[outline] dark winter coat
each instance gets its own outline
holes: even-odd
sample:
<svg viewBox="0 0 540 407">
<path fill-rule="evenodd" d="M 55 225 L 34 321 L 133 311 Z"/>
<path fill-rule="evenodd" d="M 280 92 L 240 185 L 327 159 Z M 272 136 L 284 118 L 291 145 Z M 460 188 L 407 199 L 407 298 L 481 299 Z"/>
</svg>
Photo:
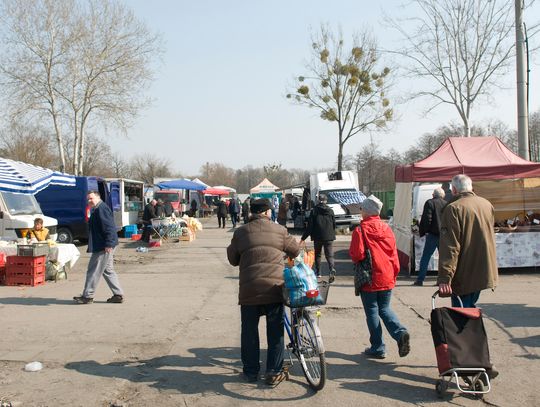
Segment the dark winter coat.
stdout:
<svg viewBox="0 0 540 407">
<path fill-rule="evenodd" d="M 157 217 L 155 209 L 155 206 L 150 203 L 148 203 L 145 207 L 142 219 L 144 224 L 150 224 L 152 219 Z"/>
<path fill-rule="evenodd" d="M 249 222 L 235 231 L 231 243 L 227 249 L 227 254 L 230 265 L 239 266 L 239 305 L 259 305 L 283 302 L 282 290 L 284 265 L 283 256 L 284 251 L 289 257 L 296 257 L 299 253 L 299 245 L 295 238 L 288 234 L 286 228 L 274 223 L 263 214 L 257 214 L 252 216 Z"/>
<path fill-rule="evenodd" d="M 101 201 L 98 205 L 91 210 L 91 214 L 88 221 L 89 229 L 88 247 L 87 252 L 94 253 L 104 251 L 105 248 L 115 248 L 118 244 L 117 231 L 112 211 L 107 205 Z"/>
<path fill-rule="evenodd" d="M 217 215 L 219 216 L 226 217 L 228 212 L 227 204 L 224 201 L 220 200 L 217 204 Z"/>
<path fill-rule="evenodd" d="M 444 198 L 433 198 L 426 201 L 424 206 L 422 215 L 419 227 L 419 233 L 421 237 L 428 233 L 439 236 L 440 230 L 440 222 L 442 210 L 446 206 L 447 202 Z"/>
<path fill-rule="evenodd" d="M 312 210 L 308 219 L 308 225 L 301 239 L 301 240 L 305 240 L 309 235 L 313 241 L 332 241 L 336 239 L 335 229 L 336 227 L 334 212 L 327 204 L 319 203 Z"/>
<path fill-rule="evenodd" d="M 233 198 L 234 199 L 231 199 L 229 203 L 228 210 L 230 214 L 236 214 L 240 212 L 240 208 L 239 204 L 237 200 Z"/>
</svg>

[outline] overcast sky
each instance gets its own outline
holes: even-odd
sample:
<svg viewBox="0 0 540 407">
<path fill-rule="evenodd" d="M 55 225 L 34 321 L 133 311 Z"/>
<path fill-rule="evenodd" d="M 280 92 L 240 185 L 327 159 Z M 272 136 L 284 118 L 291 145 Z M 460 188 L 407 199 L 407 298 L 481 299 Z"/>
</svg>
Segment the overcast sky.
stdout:
<svg viewBox="0 0 540 407">
<path fill-rule="evenodd" d="M 310 54 L 310 28 L 317 28 L 323 22 L 335 27 L 341 26 L 346 41 L 364 26 L 370 26 L 382 48 L 391 48 L 396 44 L 397 34 L 382 25 L 383 11 L 394 16 L 404 13 L 398 7 L 404 0 L 387 0 L 383 2 L 351 0 L 322 1 L 318 0 L 232 0 L 228 1 L 212 0 L 124 0 L 142 21 L 163 35 L 165 52 L 156 74 L 156 80 L 147 94 L 154 100 L 152 106 L 144 111 L 125 137 L 117 134 L 108 139 L 113 149 L 123 154 L 128 159 L 136 154 L 147 153 L 168 158 L 174 170 L 186 176 L 197 175 L 204 162 L 219 162 L 236 169 L 247 165 L 260 166 L 270 163 L 280 163 L 286 168 L 310 169 L 335 166 L 337 154 L 337 126 L 320 119 L 316 111 L 291 104 L 285 97 L 287 86 L 294 77 L 305 72 L 304 65 Z M 422 134 L 433 131 L 452 120 L 460 122 L 455 108 L 440 108 L 426 118 L 422 114 L 427 105 L 422 102 L 412 102 L 394 107 L 398 118 L 390 131 L 374 136 L 383 151 L 394 148 L 401 152 L 412 146 Z M 495 92 L 494 103 L 475 106 L 472 116 L 473 124 L 484 124 L 494 117 L 503 120 L 512 130 L 516 128 L 515 72 L 510 72 L 503 84 L 508 89 Z M 530 112 L 540 109 L 540 66 L 536 63 L 531 65 Z M 369 134 L 359 134 L 346 144 L 345 154 L 354 154 L 369 142 Z M 401 96 L 416 85 L 398 76 L 393 96 Z M 535 6 L 525 18 L 527 24 L 540 20 L 539 6 Z"/>
</svg>

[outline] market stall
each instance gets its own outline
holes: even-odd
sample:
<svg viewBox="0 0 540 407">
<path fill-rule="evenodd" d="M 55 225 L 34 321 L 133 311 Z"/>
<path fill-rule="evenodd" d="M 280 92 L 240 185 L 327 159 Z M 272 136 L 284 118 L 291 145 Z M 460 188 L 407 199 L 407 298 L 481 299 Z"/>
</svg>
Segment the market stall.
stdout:
<svg viewBox="0 0 540 407">
<path fill-rule="evenodd" d="M 449 137 L 438 149 L 425 159 L 409 165 L 397 166 L 395 170 L 396 187 L 394 216 L 392 225 L 396 238 L 401 266 L 410 271 L 417 267 L 423 248 L 423 241 L 411 228 L 413 217 L 413 192 L 415 187 L 422 183 L 436 183 L 449 182 L 455 174 L 465 174 L 472 178 L 475 193 L 489 200 L 495 208 L 497 255 L 499 267 L 540 267 L 540 163 L 529 162 L 514 154 L 497 137 L 477 137 L 471 138 Z M 438 269 L 436 254 L 430 265 L 430 269 Z"/>
<path fill-rule="evenodd" d="M 252 199 L 267 198 L 271 198 L 276 194 L 281 202 L 282 197 L 283 193 L 277 186 L 272 183 L 265 177 L 259 184 L 254 187 L 250 189 L 250 196 Z"/>
</svg>

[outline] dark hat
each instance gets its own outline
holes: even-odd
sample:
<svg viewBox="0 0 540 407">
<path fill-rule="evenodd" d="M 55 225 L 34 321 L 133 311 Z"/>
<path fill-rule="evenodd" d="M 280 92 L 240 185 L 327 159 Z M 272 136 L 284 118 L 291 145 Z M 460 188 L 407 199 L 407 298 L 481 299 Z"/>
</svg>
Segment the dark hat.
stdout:
<svg viewBox="0 0 540 407">
<path fill-rule="evenodd" d="M 272 208 L 268 199 L 264 199 L 260 198 L 262 199 L 251 200 L 250 203 L 250 211 L 255 214 L 257 214 L 265 212 L 270 209 Z"/>
</svg>

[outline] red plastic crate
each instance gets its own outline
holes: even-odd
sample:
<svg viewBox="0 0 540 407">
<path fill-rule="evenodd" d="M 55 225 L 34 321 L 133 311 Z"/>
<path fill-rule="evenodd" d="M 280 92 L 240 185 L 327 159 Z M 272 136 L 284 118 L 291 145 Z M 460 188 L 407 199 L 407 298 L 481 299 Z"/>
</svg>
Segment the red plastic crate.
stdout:
<svg viewBox="0 0 540 407">
<path fill-rule="evenodd" d="M 4 267 L 6 263 L 6 254 L 4 253 L 0 253 L 0 267 Z"/>
<path fill-rule="evenodd" d="M 35 257 L 29 256 L 7 256 L 7 268 L 14 265 L 17 266 L 27 266 L 34 267 L 38 266 L 45 265 L 46 260 L 46 256 L 39 256 Z"/>
<path fill-rule="evenodd" d="M 133 241 L 137 241 L 141 239 L 142 235 L 143 234 L 132 234 L 131 236 L 131 240 Z"/>
<path fill-rule="evenodd" d="M 6 276 L 33 276 L 37 275 L 44 274 L 46 270 L 45 263 L 37 266 L 19 265 L 10 265 L 6 266 Z"/>
<path fill-rule="evenodd" d="M 45 284 L 45 275 L 43 272 L 42 274 L 30 275 L 13 275 L 15 276 L 6 275 L 6 284 L 4 285 L 10 286 L 23 285 L 30 286 L 34 286 L 41 285 Z"/>
</svg>

